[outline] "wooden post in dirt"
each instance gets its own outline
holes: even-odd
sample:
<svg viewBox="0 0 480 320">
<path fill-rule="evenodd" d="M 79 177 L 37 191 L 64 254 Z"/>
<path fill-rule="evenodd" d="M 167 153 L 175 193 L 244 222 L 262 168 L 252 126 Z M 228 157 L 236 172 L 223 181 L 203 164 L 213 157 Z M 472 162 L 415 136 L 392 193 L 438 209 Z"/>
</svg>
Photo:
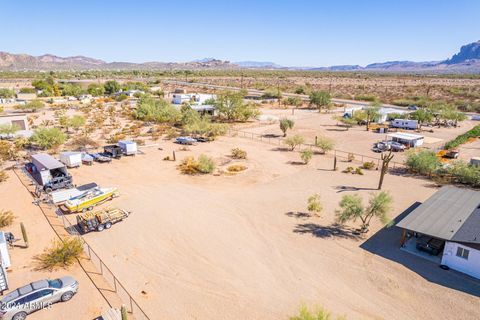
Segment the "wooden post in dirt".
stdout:
<svg viewBox="0 0 480 320">
<path fill-rule="evenodd" d="M 381 190 L 383 183 L 384 177 L 388 170 L 389 163 L 392 159 L 395 156 L 392 154 L 392 150 L 390 150 L 388 154 L 386 154 L 382 153 L 381 157 L 382 161 L 382 164 L 381 169 L 379 182 L 378 186 L 378 190 Z"/>
<path fill-rule="evenodd" d="M 337 158 L 338 157 L 334 156 L 334 162 L 333 171 L 336 171 L 337 167 Z"/>
<path fill-rule="evenodd" d="M 176 161 L 176 155 L 174 149 L 173 152 L 173 161 Z"/>
<path fill-rule="evenodd" d="M 315 136 L 315 146 L 317 146 L 318 138 L 318 136 Z"/>
</svg>

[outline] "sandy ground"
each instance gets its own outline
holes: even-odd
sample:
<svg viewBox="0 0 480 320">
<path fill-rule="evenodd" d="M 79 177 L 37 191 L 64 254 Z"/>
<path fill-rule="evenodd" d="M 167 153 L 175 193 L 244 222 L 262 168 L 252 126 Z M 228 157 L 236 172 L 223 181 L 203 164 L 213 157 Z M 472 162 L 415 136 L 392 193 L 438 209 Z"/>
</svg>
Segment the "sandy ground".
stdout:
<svg viewBox="0 0 480 320">
<path fill-rule="evenodd" d="M 30 320 L 74 319 L 78 320 L 93 319 L 99 316 L 103 310 L 108 310 L 108 305 L 79 266 L 75 265 L 67 270 L 60 269 L 52 272 L 35 270 L 36 265 L 33 258 L 49 246 L 56 236 L 38 207 L 32 203 L 33 199 L 20 182 L 13 172 L 9 171 L 10 179 L 0 184 L 0 209 L 13 211 L 17 217 L 13 225 L 2 229 L 2 231 L 11 231 L 16 237 L 21 239 L 20 222 L 25 223 L 29 239 L 29 248 L 23 248 L 23 240 L 16 242 L 17 246 L 9 250 L 12 264 L 8 271 L 9 286 L 11 290 L 37 280 L 49 278 L 57 278 L 69 274 L 79 281 L 79 292 L 69 303 L 56 303 L 52 308 L 39 311 L 29 316 Z"/>
<path fill-rule="evenodd" d="M 104 206 L 115 205 L 133 211 L 132 216 L 107 231 L 88 234 L 84 236 L 153 319 L 284 319 L 296 312 L 302 303 L 324 306 L 336 314 L 345 314 L 350 319 L 474 319 L 480 318 L 480 285 L 478 281 L 453 271 L 443 271 L 435 264 L 399 250 L 400 233 L 396 228 L 384 230 L 376 223 L 366 238 L 353 237 L 348 226 L 343 228 L 334 227 L 334 212 L 342 195 L 355 191 L 366 198 L 376 185 L 379 172 L 370 170 L 361 176 L 331 171 L 332 158 L 317 155 L 309 165 L 293 165 L 299 158 L 298 153 L 278 151 L 270 145 L 238 137 L 223 137 L 219 141 L 190 147 L 191 151 L 178 151 L 179 147 L 170 142 L 160 142 L 161 151 L 156 147 L 144 148 L 145 154 L 122 159 L 109 164 L 102 164 L 71 170 L 77 185 L 94 181 L 103 186 L 118 186 L 122 196 Z M 191 154 L 206 153 L 219 161 L 226 159 L 232 147 L 240 147 L 248 152 L 248 170 L 235 176 L 182 176 L 175 168 L 178 162 L 161 160 L 177 149 L 177 160 Z M 436 191 L 429 181 L 393 175 L 387 175 L 384 187 L 394 196 L 393 218 L 417 201 L 423 201 Z M 320 218 L 305 215 L 307 197 L 314 193 L 321 194 L 324 209 Z M 340 162 L 340 170 L 348 165 Z"/>
<path fill-rule="evenodd" d="M 342 113 L 320 113 L 314 110 L 298 109 L 292 116 L 292 110 L 280 109 L 261 109 L 263 116 L 267 118 L 270 115 L 279 119 L 286 118 L 292 119 L 296 122 L 293 129 L 286 132 L 290 136 L 295 134 L 299 134 L 306 138 L 306 143 L 314 143 L 316 136 L 321 137 L 323 136 L 331 138 L 335 143 L 335 149 L 342 150 L 372 157 L 379 158 L 379 154 L 371 151 L 373 144 L 386 139 L 388 135 L 365 130 L 365 126 L 354 126 L 347 131 L 344 127 L 337 126 L 337 121 L 331 118 Z M 423 135 L 426 138 L 423 147 L 437 151 L 448 141 L 467 131 L 477 125 L 479 121 L 462 121 L 459 126 L 455 128 L 435 127 L 424 127 L 424 131 L 420 133 L 412 131 L 406 132 Z M 260 135 L 282 135 L 278 122 L 270 124 L 266 120 L 263 126 L 256 124 L 238 126 L 240 130 L 254 133 Z M 393 160 L 402 164 L 405 158 L 403 153 L 397 152 Z"/>
</svg>

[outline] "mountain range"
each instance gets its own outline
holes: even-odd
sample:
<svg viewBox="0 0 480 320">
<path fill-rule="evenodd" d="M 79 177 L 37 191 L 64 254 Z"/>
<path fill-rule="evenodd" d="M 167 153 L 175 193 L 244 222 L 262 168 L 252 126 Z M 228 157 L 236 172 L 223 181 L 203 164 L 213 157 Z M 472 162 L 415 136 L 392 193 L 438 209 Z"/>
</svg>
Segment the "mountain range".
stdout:
<svg viewBox="0 0 480 320">
<path fill-rule="evenodd" d="M 344 65 L 325 67 L 288 67 L 279 65 L 273 62 L 257 61 L 247 61 L 233 62 L 209 58 L 200 59 L 189 62 L 146 62 L 142 63 L 120 62 L 109 62 L 84 56 L 60 57 L 50 54 L 35 56 L 24 54 L 13 54 L 0 51 L 0 71 L 20 71 L 39 70 L 48 71 L 53 70 L 57 71 L 64 70 L 206 70 L 245 69 L 304 70 L 333 71 L 395 72 L 424 73 L 480 73 L 480 40 L 466 45 L 462 46 L 458 52 L 450 58 L 442 61 L 415 62 L 411 61 L 392 61 L 370 64 L 364 67 L 357 65 Z"/>
</svg>

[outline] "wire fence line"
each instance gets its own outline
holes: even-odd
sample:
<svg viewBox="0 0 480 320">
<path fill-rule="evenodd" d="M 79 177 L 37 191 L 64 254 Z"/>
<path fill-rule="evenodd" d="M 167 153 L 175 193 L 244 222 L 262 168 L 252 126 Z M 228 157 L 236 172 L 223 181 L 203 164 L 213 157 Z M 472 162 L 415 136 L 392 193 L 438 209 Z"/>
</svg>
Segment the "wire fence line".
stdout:
<svg viewBox="0 0 480 320">
<path fill-rule="evenodd" d="M 57 214 L 61 219 L 64 227 L 69 234 L 79 236 L 82 241 L 84 251 L 88 256 L 91 261 L 100 272 L 100 273 L 119 296 L 122 301 L 127 302 L 126 304 L 128 311 L 134 315 L 136 320 L 151 320 L 144 311 L 110 269 L 103 261 L 100 257 L 86 241 L 81 235 L 76 225 L 73 225 L 60 210 L 57 210 Z"/>
<path fill-rule="evenodd" d="M 111 270 L 81 235 L 76 225 L 72 224 L 65 216 L 60 209 L 49 200 L 48 195 L 39 191 L 40 189 L 37 182 L 24 170 L 24 164 L 17 161 L 17 164 L 13 167 L 13 171 L 28 190 L 28 187 L 23 182 L 17 172 L 18 168 L 36 189 L 33 192 L 29 190 L 36 199 L 35 201 L 46 218 L 48 216 L 40 204 L 45 204 L 50 208 L 54 209 L 56 216 L 59 217 L 66 232 L 70 235 L 78 236 L 81 240 L 83 245 L 83 250 L 89 259 L 105 280 L 114 290 L 114 291 L 126 306 L 128 311 L 132 314 L 135 320 L 150 320 L 149 317 Z M 99 288 L 90 276 L 85 268 L 81 267 L 92 281 L 94 285 L 110 306 L 113 307 L 102 291 L 106 288 Z M 52 227 L 59 238 L 63 241 L 62 236 Z"/>
<path fill-rule="evenodd" d="M 235 136 L 255 140 L 277 146 L 285 146 L 284 138 L 276 135 L 262 134 L 255 133 L 232 128 L 228 128 L 228 135 Z M 377 167 L 379 167 L 382 160 L 381 158 L 365 155 L 347 151 L 337 149 L 333 149 L 325 154 L 330 156 L 348 160 L 350 162 L 359 162 L 363 163 L 367 161 L 371 161 L 377 164 Z M 298 146 L 301 151 L 306 149 L 313 150 L 318 148 L 315 144 L 303 143 Z M 393 168 L 405 168 L 405 164 L 400 162 L 391 161 L 390 164 Z"/>
</svg>

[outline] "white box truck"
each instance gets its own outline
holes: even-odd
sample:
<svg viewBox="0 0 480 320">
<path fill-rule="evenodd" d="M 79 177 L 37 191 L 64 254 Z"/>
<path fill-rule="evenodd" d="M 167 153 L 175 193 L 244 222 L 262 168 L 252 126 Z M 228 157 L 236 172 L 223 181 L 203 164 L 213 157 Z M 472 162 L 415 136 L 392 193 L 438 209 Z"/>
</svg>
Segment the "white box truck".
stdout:
<svg viewBox="0 0 480 320">
<path fill-rule="evenodd" d="M 390 122 L 390 126 L 394 128 L 409 129 L 413 130 L 417 129 L 418 125 L 418 121 L 416 120 L 399 119 L 395 119 Z"/>
<path fill-rule="evenodd" d="M 135 155 L 137 152 L 137 143 L 132 141 L 126 140 L 122 140 L 118 142 L 118 145 L 122 150 L 125 155 Z"/>
<path fill-rule="evenodd" d="M 79 152 L 61 152 L 60 155 L 60 161 L 68 167 L 70 168 L 73 167 L 79 167 L 82 163 L 82 154 Z"/>
</svg>

